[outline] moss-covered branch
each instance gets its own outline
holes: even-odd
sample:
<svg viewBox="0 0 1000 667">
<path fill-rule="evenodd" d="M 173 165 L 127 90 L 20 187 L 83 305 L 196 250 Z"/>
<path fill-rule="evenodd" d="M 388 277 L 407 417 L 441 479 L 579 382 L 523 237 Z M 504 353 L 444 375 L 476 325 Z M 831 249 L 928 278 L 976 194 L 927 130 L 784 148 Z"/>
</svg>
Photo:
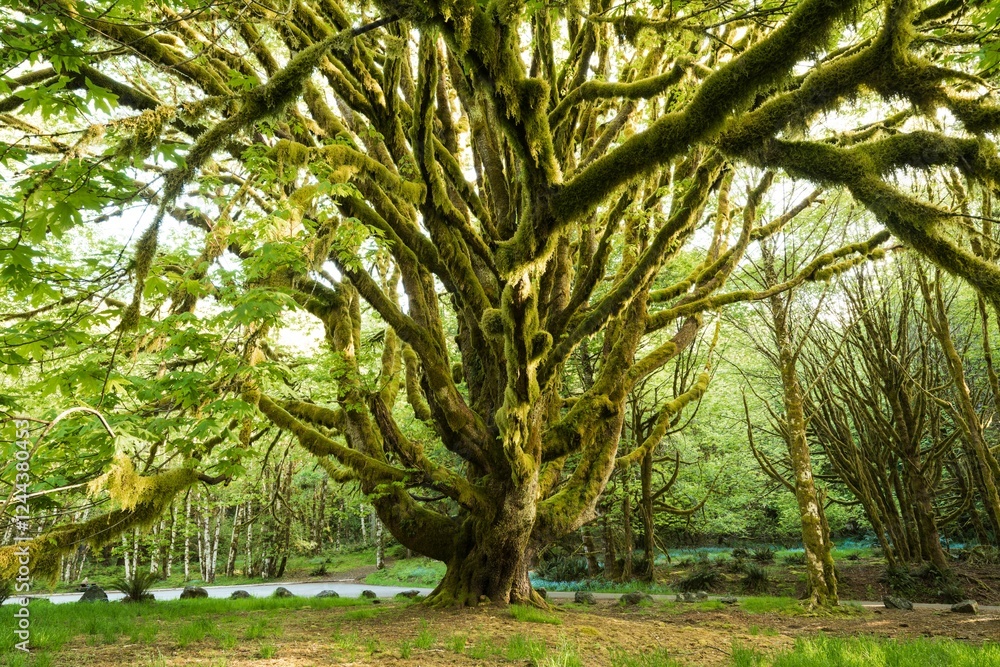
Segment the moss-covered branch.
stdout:
<svg viewBox="0 0 1000 667">
<path fill-rule="evenodd" d="M 733 60 L 722 65 L 702 83 L 694 97 L 682 111 L 666 115 L 593 164 L 556 192 L 551 203 L 556 220 L 567 222 L 577 219 L 605 198 L 608 193 L 635 176 L 666 163 L 695 143 L 711 138 L 721 130 L 728 115 L 747 106 L 758 92 L 774 85 L 786 77 L 793 66 L 826 40 L 836 23 L 857 5 L 850 0 L 804 0 L 781 26 Z"/>
<path fill-rule="evenodd" d="M 0 548 L 0 579 L 15 579 L 21 565 L 25 563 L 34 577 L 58 577 L 62 556 L 77 548 L 84 542 L 98 548 L 109 543 L 123 533 L 138 527 L 147 527 L 156 522 L 178 494 L 197 482 L 199 478 L 197 470 L 186 467 L 177 468 L 149 476 L 138 476 L 128 459 L 118 459 L 108 475 L 98 480 L 95 490 L 103 488 L 101 480 L 106 480 L 112 497 L 121 507 L 83 523 L 63 525 L 52 529 L 31 540 L 15 545 Z"/>
<path fill-rule="evenodd" d="M 408 477 L 406 471 L 387 464 L 329 438 L 318 431 L 304 424 L 263 393 L 248 398 L 255 399 L 260 411 L 276 426 L 294 435 L 302 446 L 308 451 L 318 457 L 332 456 L 349 468 L 360 478 L 375 483 L 402 481 Z"/>
</svg>

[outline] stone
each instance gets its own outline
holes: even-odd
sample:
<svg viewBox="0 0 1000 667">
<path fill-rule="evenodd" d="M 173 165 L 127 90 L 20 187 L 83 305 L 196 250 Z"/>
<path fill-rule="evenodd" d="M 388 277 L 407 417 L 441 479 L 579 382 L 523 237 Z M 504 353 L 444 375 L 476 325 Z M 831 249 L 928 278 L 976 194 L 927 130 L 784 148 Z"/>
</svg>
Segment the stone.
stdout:
<svg viewBox="0 0 1000 667">
<path fill-rule="evenodd" d="M 274 591 L 273 596 L 279 598 L 291 598 L 295 596 L 291 591 L 283 587 L 279 587 Z"/>
<path fill-rule="evenodd" d="M 891 596 L 888 595 L 883 597 L 883 603 L 886 608 L 890 609 L 913 610 L 913 603 L 903 598 Z"/>
<path fill-rule="evenodd" d="M 677 593 L 675 596 L 675 602 L 680 603 L 684 602 L 685 601 L 684 596 L 682 593 Z"/>
<path fill-rule="evenodd" d="M 539 594 L 542 599 L 546 599 L 547 597 L 547 589 L 543 588 L 536 588 L 535 591 Z"/>
<path fill-rule="evenodd" d="M 236 590 L 230 595 L 230 599 L 247 599 L 251 597 L 251 596 L 247 591 L 243 590 Z"/>
<path fill-rule="evenodd" d="M 637 605 L 645 601 L 651 601 L 654 599 L 650 595 L 638 591 L 634 591 L 629 593 L 622 595 L 619 601 L 621 604 L 630 605 Z"/>
<path fill-rule="evenodd" d="M 108 597 L 105 591 L 100 586 L 93 584 L 88 586 L 79 600 L 79 602 L 108 602 Z"/>
<path fill-rule="evenodd" d="M 684 592 L 683 596 L 684 600 L 684 602 L 693 602 L 697 599 L 696 598 L 694 594 L 690 592 Z"/>
<path fill-rule="evenodd" d="M 403 591 L 397 594 L 396 597 L 406 598 L 413 599 L 419 596 L 420 592 L 417 590 L 412 589 L 410 590 Z"/>
<path fill-rule="evenodd" d="M 738 604 L 738 599 L 733 596 L 724 596 L 720 598 L 719 597 L 719 601 L 724 604 L 729 605 Z"/>
<path fill-rule="evenodd" d="M 377 594 L 373 591 L 366 589 L 361 592 L 360 597 L 368 599 L 377 599 Z"/>
<path fill-rule="evenodd" d="M 705 591 L 698 591 L 695 595 L 696 599 L 699 601 L 704 601 L 708 600 L 708 593 Z"/>
<path fill-rule="evenodd" d="M 201 587 L 193 586 L 186 586 L 180 595 L 180 599 L 187 599 L 208 598 L 209 594 L 207 590 Z"/>
<path fill-rule="evenodd" d="M 978 614 L 978 603 L 974 600 L 963 600 L 963 601 L 956 603 L 951 606 L 951 611 L 957 613 L 974 614 Z"/>
<path fill-rule="evenodd" d="M 143 602 L 151 602 L 156 600 L 154 594 L 148 593 L 144 593 L 137 601 L 130 596 L 127 595 L 120 601 L 124 603 Z"/>
<path fill-rule="evenodd" d="M 577 591 L 574 596 L 574 602 L 580 604 L 595 605 L 597 601 L 593 593 L 588 591 Z"/>
<path fill-rule="evenodd" d="M 335 591 L 329 590 L 323 590 L 314 597 L 319 598 L 340 598 L 339 594 Z"/>
</svg>

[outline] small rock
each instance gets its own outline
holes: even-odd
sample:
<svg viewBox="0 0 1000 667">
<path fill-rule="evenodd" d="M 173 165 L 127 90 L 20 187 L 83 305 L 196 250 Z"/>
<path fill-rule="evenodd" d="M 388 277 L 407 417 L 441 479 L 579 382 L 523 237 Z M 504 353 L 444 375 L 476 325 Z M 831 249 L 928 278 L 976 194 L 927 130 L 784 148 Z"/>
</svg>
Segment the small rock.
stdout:
<svg viewBox="0 0 1000 667">
<path fill-rule="evenodd" d="M 404 598 L 413 599 L 419 596 L 420 592 L 418 590 L 410 590 L 402 591 L 395 596 Z"/>
<path fill-rule="evenodd" d="M 546 599 L 547 597 L 547 590 L 544 588 L 536 588 L 535 591 L 539 594 L 542 599 Z"/>
<path fill-rule="evenodd" d="M 684 592 L 683 596 L 684 602 L 694 602 L 696 598 L 694 594 L 690 592 Z"/>
<path fill-rule="evenodd" d="M 724 596 L 720 598 L 719 597 L 719 601 L 724 604 L 729 605 L 737 604 L 738 600 L 735 596 Z"/>
<path fill-rule="evenodd" d="M 381 604 L 381 600 L 377 598 L 376 598 L 372 600 L 372 604 L 376 605 Z"/>
<path fill-rule="evenodd" d="M 274 591 L 273 596 L 279 598 L 291 598 L 295 596 L 291 591 L 283 587 L 279 587 Z"/>
<path fill-rule="evenodd" d="M 243 590 L 236 590 L 231 594 L 230 599 L 247 599 L 251 597 L 251 596 L 247 591 Z"/>
<path fill-rule="evenodd" d="M 675 596 L 675 602 L 680 603 L 685 601 L 682 593 L 677 593 Z"/>
<path fill-rule="evenodd" d="M 974 600 L 964 600 L 951 606 L 951 611 L 957 613 L 974 614 L 978 614 L 978 603 Z"/>
<path fill-rule="evenodd" d="M 321 598 L 340 598 L 339 594 L 335 591 L 329 590 L 323 590 L 314 597 Z"/>
<path fill-rule="evenodd" d="M 700 601 L 703 601 L 708 600 L 708 593 L 705 591 L 698 591 L 695 595 L 696 599 Z"/>
<path fill-rule="evenodd" d="M 180 595 L 180 599 L 185 599 L 208 598 L 209 596 L 208 591 L 202 587 L 192 586 L 186 586 Z"/>
<path fill-rule="evenodd" d="M 619 601 L 621 604 L 630 605 L 637 605 L 644 601 L 651 601 L 653 600 L 652 596 L 639 591 L 635 591 L 622 595 Z"/>
<path fill-rule="evenodd" d="M 885 607 L 891 609 L 912 610 L 913 608 L 912 602 L 903 598 L 891 596 L 883 596 L 883 602 Z"/>
<path fill-rule="evenodd" d="M 360 597 L 370 599 L 377 599 L 377 594 L 373 591 L 366 589 L 361 592 Z"/>
<path fill-rule="evenodd" d="M 89 585 L 78 602 L 108 602 L 108 597 L 105 591 L 99 586 L 95 585 Z"/>
<path fill-rule="evenodd" d="M 574 602 L 581 604 L 593 605 L 597 603 L 597 601 L 593 593 L 588 591 L 577 591 L 574 596 Z"/>
</svg>

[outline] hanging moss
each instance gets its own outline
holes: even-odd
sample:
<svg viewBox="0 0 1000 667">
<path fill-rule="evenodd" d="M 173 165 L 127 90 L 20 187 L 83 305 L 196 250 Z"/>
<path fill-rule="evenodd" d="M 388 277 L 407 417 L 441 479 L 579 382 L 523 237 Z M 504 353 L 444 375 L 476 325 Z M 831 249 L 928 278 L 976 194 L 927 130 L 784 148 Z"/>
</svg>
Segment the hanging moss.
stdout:
<svg viewBox="0 0 1000 667">
<path fill-rule="evenodd" d="M 150 526 L 158 520 L 177 495 L 198 480 L 198 472 L 188 467 L 177 468 L 151 476 L 141 476 L 136 473 L 129 458 L 119 457 L 109 472 L 90 486 L 93 493 L 105 487 L 121 507 L 84 523 L 65 525 L 46 532 L 34 539 L 20 545 L 29 551 L 29 566 L 32 576 L 55 578 L 59 576 L 60 557 L 86 542 L 97 548 L 109 543 L 125 532 Z M 19 546 L 0 547 L 0 578 L 14 578 L 20 566 Z"/>
</svg>

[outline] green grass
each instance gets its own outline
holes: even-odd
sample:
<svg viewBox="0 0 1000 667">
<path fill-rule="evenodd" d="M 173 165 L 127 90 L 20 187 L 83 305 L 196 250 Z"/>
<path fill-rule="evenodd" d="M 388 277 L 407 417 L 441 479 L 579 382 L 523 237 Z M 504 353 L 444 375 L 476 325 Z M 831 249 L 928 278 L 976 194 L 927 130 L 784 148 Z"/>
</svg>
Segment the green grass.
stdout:
<svg viewBox="0 0 1000 667">
<path fill-rule="evenodd" d="M 495 645 L 490 637 L 484 637 L 478 638 L 472 646 L 466 649 L 465 654 L 471 658 L 477 660 L 483 660 L 492 657 L 500 652 Z"/>
<path fill-rule="evenodd" d="M 260 639 L 268 636 L 272 636 L 276 634 L 276 628 L 270 624 L 267 620 L 257 620 L 247 627 L 244 633 L 244 639 L 249 640 Z"/>
<path fill-rule="evenodd" d="M 211 620 L 202 618 L 194 621 L 185 625 L 180 626 L 175 630 L 174 635 L 180 648 L 185 648 L 193 643 L 202 641 L 213 629 L 215 624 Z"/>
<path fill-rule="evenodd" d="M 424 650 L 430 649 L 436 642 L 436 635 L 428 629 L 426 621 L 421 620 L 421 629 L 414 643 L 417 648 Z"/>
<path fill-rule="evenodd" d="M 547 652 L 547 648 L 544 642 L 540 640 L 530 638 L 518 633 L 511 636 L 508 641 L 505 652 L 505 657 L 511 661 L 523 661 L 528 660 L 536 662 L 544 657 Z"/>
<path fill-rule="evenodd" d="M 744 611 L 751 613 L 768 613 L 775 612 L 793 615 L 804 613 L 805 609 L 798 600 L 788 597 L 773 597 L 763 596 L 759 597 L 752 596 L 748 597 L 741 597 L 739 600 L 739 607 Z"/>
<path fill-rule="evenodd" d="M 798 600 L 788 597 L 751 596 L 739 598 L 739 608 L 748 613 L 779 613 L 792 616 L 799 615 L 819 616 L 826 615 L 839 615 L 854 616 L 866 613 L 863 607 L 857 604 L 844 604 L 830 608 L 808 609 Z"/>
<path fill-rule="evenodd" d="M 629 653 L 624 651 L 616 650 L 611 651 L 611 667 L 681 667 L 681 663 L 671 658 L 666 649 L 656 649 L 658 650 L 646 651 L 639 653 Z"/>
<path fill-rule="evenodd" d="M 524 622 L 543 623 L 557 625 L 562 625 L 562 620 L 546 612 L 536 608 L 522 605 L 511 605 L 510 610 L 510 615 L 516 620 Z"/>
<path fill-rule="evenodd" d="M 365 620 L 375 617 L 381 612 L 382 608 L 371 607 L 349 611 L 343 614 L 343 619 L 348 621 Z"/>
<path fill-rule="evenodd" d="M 551 653 L 543 659 L 536 662 L 537 667 L 584 667 L 583 663 L 577 652 L 576 648 L 567 643 L 562 646 L 555 654 Z"/>
<path fill-rule="evenodd" d="M 467 637 L 461 634 L 457 634 L 448 638 L 446 645 L 447 649 L 455 653 L 461 654 L 466 651 Z"/>
<path fill-rule="evenodd" d="M 290 598 L 286 599 L 254 598 L 239 600 L 209 598 L 205 599 L 164 601 L 140 605 L 112 603 L 31 605 L 32 630 L 31 645 L 35 651 L 30 667 L 49 664 L 53 655 L 73 638 L 82 636 L 86 644 L 92 646 L 110 645 L 123 641 L 132 644 L 152 645 L 165 622 L 170 625 L 162 630 L 182 648 L 202 641 L 211 635 L 224 648 L 236 646 L 236 635 L 242 637 L 245 631 L 253 638 L 279 635 L 282 612 L 303 608 L 355 607 L 368 602 L 344 598 Z M 14 667 L 19 664 L 13 633 L 3 632 L 0 637 L 0 667 Z M 0 610 L 0 627 L 13 627 L 16 605 L 4 605 Z M 238 625 L 219 630 L 209 618 L 218 616 L 238 620 Z M 251 625 L 247 617 L 250 612 L 260 612 Z"/>
<path fill-rule="evenodd" d="M 390 585 L 405 586 L 410 585 L 416 587 L 432 588 L 438 584 L 445 574 L 445 565 L 441 562 L 426 558 L 412 558 L 393 562 L 386 568 L 368 575 L 364 582 L 373 585 Z"/>
<path fill-rule="evenodd" d="M 705 612 L 722 610 L 728 608 L 726 605 L 717 600 L 707 600 L 707 601 L 688 603 L 687 602 L 681 603 L 673 601 L 667 601 L 662 604 L 665 612 L 672 614 L 679 614 L 690 611 L 700 611 Z"/>
<path fill-rule="evenodd" d="M 735 667 L 1000 667 L 1000 644 L 994 643 L 977 646 L 949 639 L 886 640 L 869 637 L 837 638 L 819 636 L 812 638 L 799 638 L 791 650 L 768 657 L 748 647 L 738 645 L 733 648 L 732 663 Z"/>
</svg>

